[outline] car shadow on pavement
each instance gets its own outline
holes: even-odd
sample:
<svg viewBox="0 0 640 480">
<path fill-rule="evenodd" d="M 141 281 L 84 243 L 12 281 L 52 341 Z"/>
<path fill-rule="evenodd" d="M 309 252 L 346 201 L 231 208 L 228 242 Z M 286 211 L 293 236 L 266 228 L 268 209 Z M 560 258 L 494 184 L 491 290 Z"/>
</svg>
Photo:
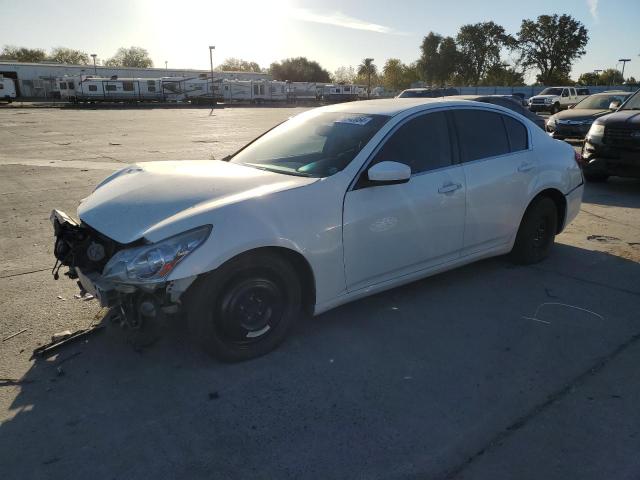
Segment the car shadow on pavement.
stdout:
<svg viewBox="0 0 640 480">
<path fill-rule="evenodd" d="M 298 478 L 306 476 L 329 478 L 424 475 L 424 479 L 450 471 L 528 411 L 639 330 L 636 305 L 640 296 L 640 264 L 604 253 L 558 244 L 548 260 L 532 267 L 514 266 L 504 258 L 490 259 L 360 300 L 298 324 L 292 337 L 281 348 L 264 357 L 237 365 L 217 363 L 192 345 L 179 318 L 134 334 L 109 324 L 105 331 L 64 349 L 52 359 L 35 361 L 23 377 L 3 386 L 3 395 L 14 395 L 9 418 L 0 425 L 0 462 L 3 478 L 248 478 Z M 578 306 L 581 312 L 558 305 Z"/>
<path fill-rule="evenodd" d="M 587 183 L 585 189 L 583 200 L 584 203 L 589 203 L 610 206 L 614 206 L 628 208 L 640 208 L 640 179 L 616 177 L 610 177 L 606 182 L 598 183 Z"/>
</svg>

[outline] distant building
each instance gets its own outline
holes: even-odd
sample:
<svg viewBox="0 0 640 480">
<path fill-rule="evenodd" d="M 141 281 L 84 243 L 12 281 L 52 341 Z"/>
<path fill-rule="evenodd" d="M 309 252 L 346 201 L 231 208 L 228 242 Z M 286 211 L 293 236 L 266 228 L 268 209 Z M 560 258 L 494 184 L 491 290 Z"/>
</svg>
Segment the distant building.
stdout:
<svg viewBox="0 0 640 480">
<path fill-rule="evenodd" d="M 150 68 L 131 68 L 125 67 L 115 68 L 100 66 L 86 65 L 73 65 L 43 62 L 39 63 L 25 63 L 0 60 L 0 74 L 7 78 L 12 78 L 15 82 L 17 96 L 28 97 L 53 97 L 52 93 L 56 90 L 55 81 L 57 77 L 85 75 L 91 75 L 108 78 L 114 76 L 129 78 L 154 78 L 179 76 L 184 77 L 196 77 L 200 75 L 210 75 L 210 70 L 180 69 Z M 220 72 L 214 71 L 214 78 L 221 78 L 243 80 L 252 80 L 271 79 L 270 75 L 265 73 L 243 72 Z"/>
</svg>

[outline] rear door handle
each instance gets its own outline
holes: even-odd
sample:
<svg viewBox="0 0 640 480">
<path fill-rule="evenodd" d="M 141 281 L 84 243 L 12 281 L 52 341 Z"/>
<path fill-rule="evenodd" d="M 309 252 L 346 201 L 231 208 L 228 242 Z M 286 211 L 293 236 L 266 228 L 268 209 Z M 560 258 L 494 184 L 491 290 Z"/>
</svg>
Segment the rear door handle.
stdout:
<svg viewBox="0 0 640 480">
<path fill-rule="evenodd" d="M 438 190 L 438 192 L 442 194 L 449 193 L 453 192 L 463 187 L 462 186 L 461 184 L 455 184 L 451 183 L 446 185 L 441 186 Z"/>
<path fill-rule="evenodd" d="M 525 162 L 526 163 L 522 163 L 518 168 L 518 171 L 521 172 L 525 172 L 529 171 L 534 168 L 534 167 L 533 163 Z"/>
</svg>

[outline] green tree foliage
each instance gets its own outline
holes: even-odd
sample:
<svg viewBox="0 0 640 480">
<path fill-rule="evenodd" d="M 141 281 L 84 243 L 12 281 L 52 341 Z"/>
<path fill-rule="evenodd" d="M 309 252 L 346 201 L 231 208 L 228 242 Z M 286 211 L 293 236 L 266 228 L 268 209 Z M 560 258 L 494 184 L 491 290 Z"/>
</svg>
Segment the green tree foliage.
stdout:
<svg viewBox="0 0 640 480">
<path fill-rule="evenodd" d="M 638 84 L 638 81 L 634 78 L 636 77 L 631 76 L 630 78 L 629 76 L 625 83 L 628 85 L 634 85 Z"/>
<path fill-rule="evenodd" d="M 49 59 L 53 61 L 66 64 L 81 65 L 89 65 L 89 56 L 85 51 L 78 50 L 62 47 L 52 49 Z"/>
<path fill-rule="evenodd" d="M 580 85 L 599 85 L 600 83 L 600 77 L 598 73 L 592 72 L 588 72 L 580 75 L 580 76 L 577 83 Z"/>
<path fill-rule="evenodd" d="M 377 66 L 373 63 L 375 59 L 371 58 L 364 58 L 362 62 L 358 67 L 358 76 L 365 77 L 367 78 L 367 97 L 370 97 L 372 79 L 377 75 Z"/>
<path fill-rule="evenodd" d="M 270 65 L 269 71 L 275 80 L 307 82 L 330 82 L 330 76 L 329 72 L 321 67 L 318 62 L 309 60 L 305 57 L 298 57 L 294 58 L 289 58 L 285 59 L 280 62 L 275 62 Z"/>
<path fill-rule="evenodd" d="M 386 62 L 382 70 L 382 81 L 383 85 L 386 89 L 394 91 L 403 88 L 404 82 L 404 69 L 407 67 L 398 58 L 389 58 Z"/>
<path fill-rule="evenodd" d="M 149 56 L 148 51 L 144 48 L 132 46 L 128 48 L 124 47 L 120 48 L 114 56 L 106 61 L 103 65 L 110 67 L 124 67 L 147 68 L 153 67 L 153 63 Z"/>
<path fill-rule="evenodd" d="M 538 70 L 537 81 L 545 85 L 551 85 L 565 82 L 561 81 L 567 78 L 571 70 L 572 63 L 586 52 L 585 47 L 589 39 L 587 30 L 583 24 L 568 14 L 556 15 L 540 15 L 535 21 L 527 19 L 523 20 L 517 36 L 517 44 L 516 48 L 519 52 L 522 65 L 528 68 L 534 68 Z"/>
<path fill-rule="evenodd" d="M 514 45 L 514 39 L 505 33 L 505 28 L 490 21 L 480 23 L 463 25 L 456 36 L 456 40 L 459 56 L 460 73 L 470 84 L 477 85 L 487 74 L 489 70 L 501 64 L 500 53 L 503 47 L 509 47 Z"/>
<path fill-rule="evenodd" d="M 354 69 L 352 66 L 346 67 L 347 66 L 342 66 L 335 70 L 331 80 L 335 83 L 349 84 L 353 84 L 356 78 L 356 74 Z"/>
<path fill-rule="evenodd" d="M 11 60 L 19 62 L 32 63 L 45 61 L 47 57 L 45 50 L 41 49 L 34 49 L 5 45 L 0 55 L 0 60 Z"/>
<path fill-rule="evenodd" d="M 599 85 L 623 85 L 624 81 L 621 71 L 617 70 L 618 69 L 609 68 L 600 73 Z"/>
<path fill-rule="evenodd" d="M 500 63 L 490 66 L 481 82 L 482 85 L 495 86 L 521 86 L 525 85 L 524 76 L 523 72 L 518 71 L 515 68 L 503 63 Z"/>
<path fill-rule="evenodd" d="M 430 32 L 424 38 L 420 47 L 421 55 L 417 63 L 417 69 L 421 74 L 422 79 L 429 85 L 442 84 L 449 82 L 459 67 L 459 52 L 455 40 L 451 37 L 444 37 L 434 32 Z"/>
<path fill-rule="evenodd" d="M 252 62 L 237 58 L 231 57 L 226 59 L 222 64 L 217 67 L 217 70 L 222 71 L 254 72 L 261 72 L 261 68 L 256 62 Z"/>
</svg>

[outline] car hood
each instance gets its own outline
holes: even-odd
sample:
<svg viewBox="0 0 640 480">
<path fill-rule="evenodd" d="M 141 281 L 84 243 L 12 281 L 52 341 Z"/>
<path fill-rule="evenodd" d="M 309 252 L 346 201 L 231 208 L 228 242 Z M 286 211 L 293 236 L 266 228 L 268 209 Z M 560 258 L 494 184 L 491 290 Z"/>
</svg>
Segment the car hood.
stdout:
<svg viewBox="0 0 640 480">
<path fill-rule="evenodd" d="M 611 110 L 605 109 L 570 109 L 558 113 L 554 115 L 555 119 L 560 120 L 585 120 L 597 118 L 612 112 Z"/>
<path fill-rule="evenodd" d="M 556 98 L 560 96 L 558 95 L 536 95 L 530 98 L 543 98 L 541 99 L 550 98 Z"/>
<path fill-rule="evenodd" d="M 609 127 L 618 127 L 627 128 L 640 129 L 640 111 L 636 110 L 620 110 L 603 117 L 598 122 Z"/>
<path fill-rule="evenodd" d="M 90 196 L 83 200 L 78 208 L 78 215 L 82 222 L 119 243 L 126 244 L 148 236 L 149 233 L 180 222 L 195 215 L 203 215 L 201 224 L 207 224 L 206 213 L 226 205 L 313 183 L 318 179 L 280 174 L 222 161 L 159 161 L 132 165 L 115 173 L 103 181 Z"/>
</svg>

